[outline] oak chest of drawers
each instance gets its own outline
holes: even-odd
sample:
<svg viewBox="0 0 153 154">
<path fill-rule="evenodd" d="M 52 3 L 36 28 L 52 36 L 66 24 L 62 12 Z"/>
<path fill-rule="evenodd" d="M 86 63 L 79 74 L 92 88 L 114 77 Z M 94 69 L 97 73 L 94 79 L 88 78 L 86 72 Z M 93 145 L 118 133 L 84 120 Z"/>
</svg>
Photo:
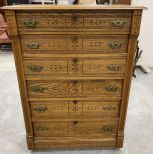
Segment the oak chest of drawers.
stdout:
<svg viewBox="0 0 153 154">
<path fill-rule="evenodd" d="M 21 96 L 27 135 L 28 149 L 49 148 L 103 147 L 123 147 L 124 129 L 129 93 L 133 67 L 136 45 L 140 27 L 141 18 L 143 7 L 121 6 L 50 6 L 18 5 L 20 6 L 5 7 L 7 21 L 9 29 L 9 34 L 12 38 L 13 42 L 14 54 Z"/>
</svg>

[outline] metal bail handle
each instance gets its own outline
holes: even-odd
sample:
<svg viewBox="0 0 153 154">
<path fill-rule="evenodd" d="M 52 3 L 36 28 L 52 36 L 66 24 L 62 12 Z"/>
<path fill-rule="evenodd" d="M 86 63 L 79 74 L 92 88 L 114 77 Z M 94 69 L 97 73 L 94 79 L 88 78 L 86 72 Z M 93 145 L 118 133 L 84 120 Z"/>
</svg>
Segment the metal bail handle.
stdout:
<svg viewBox="0 0 153 154">
<path fill-rule="evenodd" d="M 109 92 L 116 92 L 118 88 L 115 86 L 110 86 L 112 85 L 105 87 L 105 89 Z"/>
<path fill-rule="evenodd" d="M 108 43 L 108 46 L 112 49 L 119 49 L 121 47 L 121 43 L 117 42 L 110 42 L 112 43 Z"/>
<path fill-rule="evenodd" d="M 34 110 L 37 112 L 41 112 L 42 113 L 47 111 L 49 109 L 46 107 L 36 107 Z"/>
<path fill-rule="evenodd" d="M 120 27 L 120 28 L 124 26 L 125 22 L 122 20 L 116 19 L 118 20 L 111 21 L 112 26 L 115 27 Z"/>
<path fill-rule="evenodd" d="M 25 20 L 24 25 L 27 27 L 35 27 L 36 26 L 38 22 L 36 20 L 32 19 L 27 19 L 29 20 Z"/>
<path fill-rule="evenodd" d="M 29 66 L 29 69 L 33 72 L 41 72 L 41 69 L 42 71 L 44 67 L 43 66 L 35 65 L 31 65 L 33 66 Z"/>
<path fill-rule="evenodd" d="M 27 46 L 28 48 L 33 49 L 38 49 L 40 45 L 39 43 L 31 42 L 32 43 L 28 43 Z"/>
<path fill-rule="evenodd" d="M 107 68 L 111 71 L 119 71 L 120 67 L 122 66 L 118 64 L 109 64 L 111 65 L 107 65 Z"/>
</svg>

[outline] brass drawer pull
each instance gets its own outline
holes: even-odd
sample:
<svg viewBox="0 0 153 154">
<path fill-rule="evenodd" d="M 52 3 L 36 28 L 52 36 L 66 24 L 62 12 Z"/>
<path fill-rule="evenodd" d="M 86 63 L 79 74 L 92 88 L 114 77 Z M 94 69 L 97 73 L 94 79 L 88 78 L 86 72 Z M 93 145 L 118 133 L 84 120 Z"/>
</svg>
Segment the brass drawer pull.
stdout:
<svg viewBox="0 0 153 154">
<path fill-rule="evenodd" d="M 47 127 L 37 127 L 36 130 L 39 131 L 46 131 L 50 129 Z"/>
<path fill-rule="evenodd" d="M 39 23 L 35 20 L 33 19 L 29 19 L 24 21 L 24 25 L 27 27 L 34 27 Z"/>
<path fill-rule="evenodd" d="M 111 21 L 112 26 L 115 27 L 123 27 L 125 23 L 123 20 L 120 20 L 119 19 Z"/>
<path fill-rule="evenodd" d="M 122 66 L 118 64 L 109 64 L 111 65 L 107 65 L 107 68 L 111 71 L 119 71 L 120 67 Z"/>
<path fill-rule="evenodd" d="M 112 110 L 116 110 L 116 108 L 111 106 L 107 106 L 103 107 L 103 110 L 112 111 Z"/>
<path fill-rule="evenodd" d="M 118 88 L 115 86 L 108 86 L 104 88 L 109 92 L 116 92 Z"/>
<path fill-rule="evenodd" d="M 38 86 L 35 86 L 31 88 L 32 91 L 36 93 L 43 93 L 46 88 Z"/>
<path fill-rule="evenodd" d="M 108 46 L 112 49 L 117 49 L 121 47 L 121 43 L 117 42 L 110 42 L 112 43 L 108 43 Z"/>
<path fill-rule="evenodd" d="M 37 65 L 33 65 L 28 67 L 32 72 L 41 72 L 41 70 L 45 67 Z"/>
<path fill-rule="evenodd" d="M 112 126 L 104 126 L 103 129 L 104 132 L 112 132 L 113 129 Z"/>
<path fill-rule="evenodd" d="M 31 42 L 32 43 L 28 43 L 27 46 L 28 48 L 33 49 L 38 49 L 40 45 L 41 44 L 37 43 Z"/>
<path fill-rule="evenodd" d="M 34 110 L 37 112 L 42 113 L 47 111 L 49 109 L 46 107 L 36 107 Z"/>
</svg>

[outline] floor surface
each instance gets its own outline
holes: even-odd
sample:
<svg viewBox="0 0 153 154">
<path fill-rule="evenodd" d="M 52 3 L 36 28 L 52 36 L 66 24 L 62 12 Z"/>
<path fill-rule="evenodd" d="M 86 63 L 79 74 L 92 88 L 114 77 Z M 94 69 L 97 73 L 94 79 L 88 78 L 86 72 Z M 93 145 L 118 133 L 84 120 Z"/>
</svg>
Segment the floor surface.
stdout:
<svg viewBox="0 0 153 154">
<path fill-rule="evenodd" d="M 14 63 L 12 54 L 0 54 L 0 114 L 0 154 L 31 154 L 29 153 L 38 154 L 153 154 L 153 70 L 148 74 L 144 74 L 140 71 L 136 71 L 137 79 L 133 78 L 130 96 L 129 105 L 126 124 L 124 148 L 120 149 L 96 149 L 92 150 L 88 149 L 82 150 L 76 149 L 78 150 L 55 150 L 35 151 L 31 151 L 27 150 L 25 136 L 25 131 L 19 94 L 17 80 Z"/>
</svg>

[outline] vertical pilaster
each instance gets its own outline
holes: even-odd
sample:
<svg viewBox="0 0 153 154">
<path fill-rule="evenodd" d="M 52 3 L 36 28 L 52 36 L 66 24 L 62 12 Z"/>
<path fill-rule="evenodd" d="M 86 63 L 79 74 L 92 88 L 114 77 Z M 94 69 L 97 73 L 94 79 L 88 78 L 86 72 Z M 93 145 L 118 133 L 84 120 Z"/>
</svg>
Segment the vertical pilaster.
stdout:
<svg viewBox="0 0 153 154">
<path fill-rule="evenodd" d="M 27 93 L 26 82 L 24 77 L 23 66 L 22 60 L 21 49 L 20 41 L 17 28 L 16 20 L 15 11 L 7 10 L 5 11 L 6 15 L 6 18 L 8 26 L 8 31 L 10 38 L 11 36 L 12 41 L 12 45 L 14 54 L 14 58 L 16 65 L 16 69 L 18 80 L 22 105 L 24 117 L 26 130 L 27 136 L 26 134 L 28 147 L 30 149 L 34 149 L 33 136 L 33 131 L 32 126 L 31 115 L 29 105 L 29 103 L 27 99 Z"/>
</svg>

